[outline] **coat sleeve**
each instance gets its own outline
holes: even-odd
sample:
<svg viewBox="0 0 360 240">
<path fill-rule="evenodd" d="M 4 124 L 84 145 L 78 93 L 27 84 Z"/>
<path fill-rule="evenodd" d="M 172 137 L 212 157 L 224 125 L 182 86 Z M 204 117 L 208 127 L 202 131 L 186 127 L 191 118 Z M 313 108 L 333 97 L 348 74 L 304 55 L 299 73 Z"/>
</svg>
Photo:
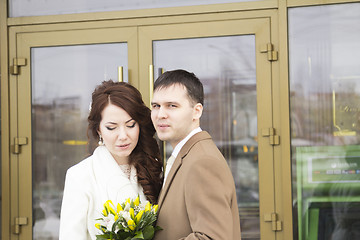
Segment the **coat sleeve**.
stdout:
<svg viewBox="0 0 360 240">
<path fill-rule="evenodd" d="M 190 235 L 181 239 L 188 240 L 193 240 L 197 239 L 208 240 L 213 239 L 222 240 L 228 240 L 232 239 L 233 227 L 233 220 L 231 207 L 232 195 L 234 192 L 234 182 L 230 171 L 225 160 L 216 158 L 216 157 L 207 155 L 202 157 L 194 162 L 188 172 L 185 188 L 185 199 L 186 207 L 191 227 L 193 231 Z"/>
<path fill-rule="evenodd" d="M 78 172 L 79 168 L 70 168 L 66 174 L 65 182 L 64 191 L 61 210 L 60 221 L 60 225 L 59 240 L 67 240 L 71 239 L 84 240 L 91 239 L 87 230 L 87 216 L 89 208 L 89 202 L 90 200 L 84 186 L 84 180 L 79 171 Z M 83 171 L 85 169 L 80 169 Z"/>
</svg>

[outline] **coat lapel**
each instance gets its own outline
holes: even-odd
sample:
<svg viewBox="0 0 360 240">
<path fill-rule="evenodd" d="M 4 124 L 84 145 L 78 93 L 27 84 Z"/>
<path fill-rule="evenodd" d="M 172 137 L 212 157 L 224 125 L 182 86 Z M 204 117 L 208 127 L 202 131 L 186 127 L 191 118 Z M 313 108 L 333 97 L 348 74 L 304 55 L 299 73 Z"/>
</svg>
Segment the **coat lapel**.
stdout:
<svg viewBox="0 0 360 240">
<path fill-rule="evenodd" d="M 160 193 L 159 197 L 158 206 L 159 204 L 159 209 L 160 211 L 163 202 L 176 175 L 182 164 L 184 159 L 192 147 L 198 142 L 205 139 L 211 139 L 211 137 L 207 132 L 203 131 L 196 134 L 189 139 L 182 148 L 177 156 L 166 180 L 165 184 Z"/>
<path fill-rule="evenodd" d="M 174 162 L 173 166 L 172 166 L 168 176 L 166 180 L 165 184 L 161 191 L 159 196 L 159 200 L 158 202 L 159 208 L 161 208 L 161 204 L 167 193 L 170 186 L 172 182 L 174 177 L 175 177 L 176 173 L 180 167 L 182 163 L 182 159 L 179 154 Z"/>
</svg>

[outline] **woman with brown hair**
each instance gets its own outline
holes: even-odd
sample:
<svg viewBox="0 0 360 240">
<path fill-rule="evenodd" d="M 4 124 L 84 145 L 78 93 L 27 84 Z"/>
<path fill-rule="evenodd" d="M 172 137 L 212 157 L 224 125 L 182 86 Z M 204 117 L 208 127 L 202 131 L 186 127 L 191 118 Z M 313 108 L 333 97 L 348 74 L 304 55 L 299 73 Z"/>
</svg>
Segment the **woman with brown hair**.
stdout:
<svg viewBox="0 0 360 240">
<path fill-rule="evenodd" d="M 67 170 L 61 213 L 60 230 L 60 240 L 66 240 L 70 239 L 85 240 L 96 239 L 95 219 L 100 218 L 104 203 L 108 200 L 112 200 L 115 204 L 124 202 L 128 198 L 134 198 L 139 196 L 142 202 L 147 200 L 156 204 L 162 184 L 162 164 L 160 160 L 159 148 L 154 137 L 155 131 L 150 116 L 150 110 L 143 102 L 140 92 L 129 84 L 110 81 L 104 82 L 95 89 L 92 95 L 92 101 L 90 113 L 88 117 L 88 133 L 99 140 L 99 145 L 95 150 L 92 155 L 74 166 Z"/>
</svg>

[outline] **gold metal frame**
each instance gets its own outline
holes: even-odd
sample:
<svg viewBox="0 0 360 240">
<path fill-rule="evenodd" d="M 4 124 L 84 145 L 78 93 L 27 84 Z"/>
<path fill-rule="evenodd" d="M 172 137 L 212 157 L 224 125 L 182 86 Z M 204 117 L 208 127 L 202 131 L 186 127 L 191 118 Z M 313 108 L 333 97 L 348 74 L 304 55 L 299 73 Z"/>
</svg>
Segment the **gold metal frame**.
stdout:
<svg viewBox="0 0 360 240">
<path fill-rule="evenodd" d="M 14 206 L 11 205 L 10 200 L 10 196 L 12 192 L 10 186 L 10 180 L 11 176 L 10 171 L 9 151 L 10 147 L 9 137 L 10 133 L 9 124 L 10 126 L 9 117 L 10 112 L 9 107 L 9 94 L 8 90 L 9 86 L 8 78 L 7 77 L 9 73 L 8 71 L 9 67 L 8 58 L 8 37 L 7 14 L 8 5 L 6 0 L 0 0 L 0 54 L 1 91 L 1 192 L 1 220 L 0 220 L 2 232 L 1 239 L 10 239 L 10 233 L 4 229 L 10 229 L 11 221 L 10 215 L 11 209 L 15 210 Z"/>
</svg>

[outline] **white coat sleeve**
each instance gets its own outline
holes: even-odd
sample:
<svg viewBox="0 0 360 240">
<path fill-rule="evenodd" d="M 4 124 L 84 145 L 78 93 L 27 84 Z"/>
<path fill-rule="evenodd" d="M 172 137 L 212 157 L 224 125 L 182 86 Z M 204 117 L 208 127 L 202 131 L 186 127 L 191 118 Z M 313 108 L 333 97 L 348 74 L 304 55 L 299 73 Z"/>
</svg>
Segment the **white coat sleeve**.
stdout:
<svg viewBox="0 0 360 240">
<path fill-rule="evenodd" d="M 79 168 L 70 168 L 66 174 L 64 190 L 61 211 L 60 219 L 60 223 L 59 240 L 67 240 L 71 239 L 82 240 L 86 240 L 91 239 L 88 230 L 87 221 L 87 217 L 89 209 L 90 196 L 87 194 L 84 180 L 86 180 L 81 172 L 78 172 Z"/>
</svg>

